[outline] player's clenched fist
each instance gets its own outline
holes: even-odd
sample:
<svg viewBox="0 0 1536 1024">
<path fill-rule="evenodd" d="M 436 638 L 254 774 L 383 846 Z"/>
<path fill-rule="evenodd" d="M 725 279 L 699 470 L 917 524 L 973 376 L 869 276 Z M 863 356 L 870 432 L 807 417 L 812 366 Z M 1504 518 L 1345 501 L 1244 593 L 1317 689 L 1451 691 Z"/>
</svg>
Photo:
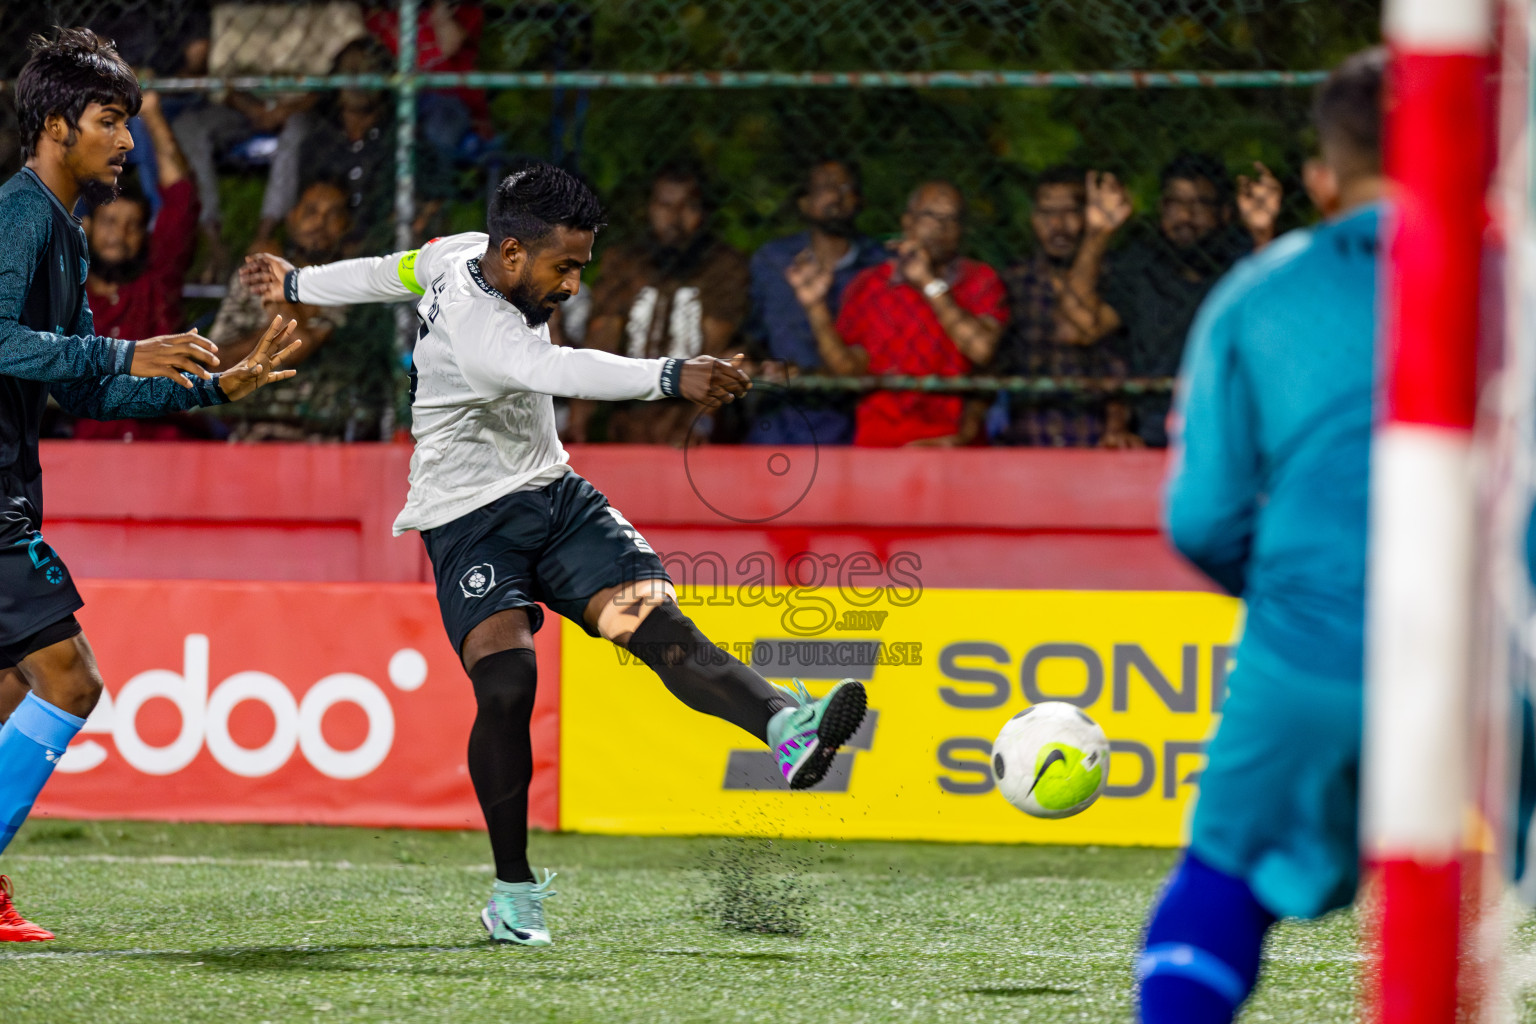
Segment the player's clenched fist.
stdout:
<svg viewBox="0 0 1536 1024">
<path fill-rule="evenodd" d="M 166 377 L 187 388 L 192 388 L 194 384 L 184 375 L 189 374 L 205 380 L 211 379 L 210 367 L 218 367 L 217 346 L 194 330 L 188 333 L 156 337 L 136 342 L 129 372 L 132 376 L 147 377 Z"/>
<path fill-rule="evenodd" d="M 751 388 L 751 381 L 747 374 L 739 368 L 745 356 L 738 354 L 728 361 L 715 357 L 701 355 L 688 360 L 683 365 L 679 381 L 682 396 L 708 409 L 713 409 L 734 400 Z"/>
<path fill-rule="evenodd" d="M 256 253 L 247 256 L 240 270 L 240 282 L 256 297 L 265 302 L 284 302 L 284 282 L 287 274 L 296 268 L 288 261 L 271 253 Z"/>
</svg>

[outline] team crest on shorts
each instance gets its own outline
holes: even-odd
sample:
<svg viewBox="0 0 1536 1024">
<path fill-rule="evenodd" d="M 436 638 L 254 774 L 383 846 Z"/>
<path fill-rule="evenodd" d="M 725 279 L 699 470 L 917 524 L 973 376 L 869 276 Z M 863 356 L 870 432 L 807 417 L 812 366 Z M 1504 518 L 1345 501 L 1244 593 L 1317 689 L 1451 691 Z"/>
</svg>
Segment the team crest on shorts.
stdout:
<svg viewBox="0 0 1536 1024">
<path fill-rule="evenodd" d="M 461 590 L 466 598 L 477 598 L 485 596 L 495 585 L 494 570 L 489 563 L 474 565 L 462 576 L 460 582 Z"/>
</svg>

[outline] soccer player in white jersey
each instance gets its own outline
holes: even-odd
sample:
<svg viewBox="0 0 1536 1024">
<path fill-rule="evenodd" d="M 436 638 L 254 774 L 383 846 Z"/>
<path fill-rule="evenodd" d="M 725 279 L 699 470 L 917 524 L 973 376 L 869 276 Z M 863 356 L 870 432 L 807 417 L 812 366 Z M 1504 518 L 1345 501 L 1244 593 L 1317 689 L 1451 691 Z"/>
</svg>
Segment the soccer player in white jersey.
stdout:
<svg viewBox="0 0 1536 1024">
<path fill-rule="evenodd" d="M 527 791 L 533 768 L 529 727 L 536 682 L 533 636 L 543 622 L 541 603 L 633 653 L 686 705 L 738 725 L 771 746 L 790 789 L 802 789 L 819 782 L 866 713 L 863 684 L 845 679 L 819 700 L 777 687 L 712 644 L 678 608 L 671 583 L 653 549 L 599 491 L 572 470 L 557 435 L 551 396 L 611 401 L 683 397 L 711 409 L 744 393 L 751 382 L 733 363 L 711 357 L 642 359 L 552 345 L 546 324 L 558 304 L 576 295 L 603 218 L 599 202 L 585 184 L 557 167 L 535 162 L 503 180 L 489 206 L 486 233 L 465 233 L 432 240 L 419 250 L 297 269 L 269 253 L 249 256 L 241 276 L 261 298 L 326 305 L 415 300 L 420 324 L 412 374 L 413 454 L 408 502 L 395 523 L 395 533 L 420 530 L 432 562 L 444 624 L 473 684 L 478 710 L 469 740 L 468 767 L 488 825 L 497 877 L 481 919 L 496 941 L 541 947 L 552 941 L 541 910 L 552 875 L 537 883 L 527 858 Z"/>
</svg>

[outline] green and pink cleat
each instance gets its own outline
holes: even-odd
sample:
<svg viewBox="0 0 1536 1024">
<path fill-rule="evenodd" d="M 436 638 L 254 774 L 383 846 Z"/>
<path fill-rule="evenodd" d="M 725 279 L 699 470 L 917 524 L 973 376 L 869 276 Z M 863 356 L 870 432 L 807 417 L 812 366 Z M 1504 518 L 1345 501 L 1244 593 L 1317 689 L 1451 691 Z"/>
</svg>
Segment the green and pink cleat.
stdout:
<svg viewBox="0 0 1536 1024">
<path fill-rule="evenodd" d="M 556 873 L 547 871 L 543 882 L 506 883 L 498 879 L 494 883 L 492 896 L 481 913 L 481 920 L 492 941 L 497 943 L 537 947 L 550 946 L 552 939 L 544 918 L 542 903 L 546 899 L 557 894 L 549 887 Z"/>
<path fill-rule="evenodd" d="M 863 721 L 867 705 L 867 696 L 863 684 L 853 678 L 839 681 L 822 699 L 813 699 L 802 682 L 795 678 L 793 688 L 778 686 L 795 704 L 776 713 L 769 722 L 766 739 L 776 758 L 781 772 L 790 789 L 805 789 L 815 785 L 825 777 L 839 748 L 850 740 Z"/>
</svg>

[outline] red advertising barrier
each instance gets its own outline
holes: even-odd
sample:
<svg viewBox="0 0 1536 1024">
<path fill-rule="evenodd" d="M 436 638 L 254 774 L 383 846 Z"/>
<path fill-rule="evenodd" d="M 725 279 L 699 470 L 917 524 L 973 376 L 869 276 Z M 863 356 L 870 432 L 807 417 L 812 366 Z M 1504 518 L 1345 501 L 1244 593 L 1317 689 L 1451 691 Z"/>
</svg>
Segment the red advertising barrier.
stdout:
<svg viewBox="0 0 1536 1024">
<path fill-rule="evenodd" d="M 55 816 L 470 828 L 484 827 L 465 766 L 465 750 L 475 708 L 470 684 L 445 638 L 432 587 L 419 584 L 319 584 L 177 581 L 81 581 L 86 606 L 79 616 L 96 652 L 108 692 L 56 770 L 35 812 Z M 559 630 L 546 628 L 536 636 L 541 681 L 533 719 L 535 773 L 530 798 L 531 821 L 536 827 L 558 828 Z"/>
<path fill-rule="evenodd" d="M 1206 590 L 1210 586 L 1167 548 L 1158 528 L 1164 453 L 1031 449 L 902 449 L 703 447 L 684 452 L 658 446 L 588 445 L 571 447 L 571 465 L 595 483 L 660 552 L 695 558 L 713 552 L 733 566 L 745 555 L 765 552 L 781 569 L 801 551 L 840 557 L 871 551 L 884 561 L 898 551 L 918 556 L 924 586 L 950 588 L 1159 590 Z M 387 444 L 250 444 L 45 442 L 46 533 L 78 577 L 141 579 L 168 578 L 428 582 L 432 576 L 419 537 L 392 537 L 390 527 L 405 498 L 410 446 Z"/>
</svg>

